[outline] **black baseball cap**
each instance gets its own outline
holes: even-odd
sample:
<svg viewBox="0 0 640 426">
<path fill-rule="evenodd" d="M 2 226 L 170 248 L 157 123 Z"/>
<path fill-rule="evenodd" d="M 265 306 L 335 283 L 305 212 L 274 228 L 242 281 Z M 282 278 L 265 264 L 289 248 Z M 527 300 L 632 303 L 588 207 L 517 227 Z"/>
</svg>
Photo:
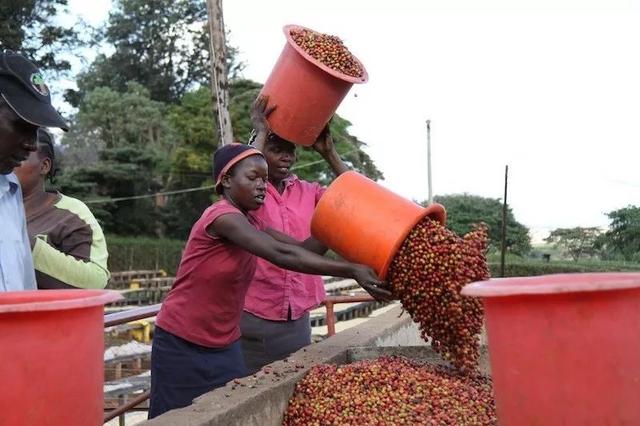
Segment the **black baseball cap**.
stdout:
<svg viewBox="0 0 640 426">
<path fill-rule="evenodd" d="M 42 127 L 58 127 L 65 131 L 69 129 L 63 118 L 54 108 L 51 103 L 50 92 L 39 69 L 30 61 L 21 55 L 10 51 L 0 52 L 0 95 L 20 118 L 34 125 Z"/>
</svg>

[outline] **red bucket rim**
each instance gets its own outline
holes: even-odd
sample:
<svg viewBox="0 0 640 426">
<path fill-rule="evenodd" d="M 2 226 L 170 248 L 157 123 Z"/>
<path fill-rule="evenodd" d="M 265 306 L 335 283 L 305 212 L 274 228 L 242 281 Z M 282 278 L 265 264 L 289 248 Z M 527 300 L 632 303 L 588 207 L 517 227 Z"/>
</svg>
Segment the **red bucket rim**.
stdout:
<svg viewBox="0 0 640 426">
<path fill-rule="evenodd" d="M 119 292 L 111 290 L 86 289 L 46 290 L 22 291 L 16 291 L 0 293 L 0 314 L 22 312 L 35 312 L 74 309 L 97 306 L 119 300 L 123 298 Z"/>
<path fill-rule="evenodd" d="M 290 33 L 292 29 L 302 29 L 318 33 L 320 32 L 303 26 L 291 24 L 293 25 L 287 25 L 283 27 L 283 31 L 286 37 L 288 44 L 307 60 L 316 66 L 332 76 L 350 83 L 359 84 L 366 83 L 368 80 L 368 74 L 362 62 L 352 53 L 350 54 L 360 66 L 363 72 L 362 77 L 355 77 L 347 75 L 332 69 L 311 56 L 300 47 L 292 38 Z"/>
<path fill-rule="evenodd" d="M 618 290 L 640 288 L 640 272 L 618 273 L 580 273 L 558 274 L 524 277 L 498 278 L 472 283 L 465 286 L 461 293 L 466 296 L 479 297 L 498 297 L 524 295 L 540 295 Z"/>
</svg>

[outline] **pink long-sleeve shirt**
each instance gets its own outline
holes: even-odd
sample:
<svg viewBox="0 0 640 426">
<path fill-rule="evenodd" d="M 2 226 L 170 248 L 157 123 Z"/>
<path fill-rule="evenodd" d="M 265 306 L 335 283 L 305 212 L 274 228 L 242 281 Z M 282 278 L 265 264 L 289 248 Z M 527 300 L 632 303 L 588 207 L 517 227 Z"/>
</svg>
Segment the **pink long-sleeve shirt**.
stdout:
<svg viewBox="0 0 640 426">
<path fill-rule="evenodd" d="M 245 298 L 244 310 L 263 319 L 278 321 L 287 320 L 289 307 L 291 308 L 291 319 L 297 319 L 320 304 L 326 298 L 322 277 L 294 272 L 282 269 L 258 257 L 256 271 Z M 285 180 L 285 189 L 281 195 L 271 183 L 267 184 L 267 194 L 263 206 L 253 213 L 263 224 L 267 228 L 271 228 L 302 241 L 309 237 L 311 219 L 317 203 L 325 190 L 318 184 L 304 181 L 293 175 Z"/>
</svg>

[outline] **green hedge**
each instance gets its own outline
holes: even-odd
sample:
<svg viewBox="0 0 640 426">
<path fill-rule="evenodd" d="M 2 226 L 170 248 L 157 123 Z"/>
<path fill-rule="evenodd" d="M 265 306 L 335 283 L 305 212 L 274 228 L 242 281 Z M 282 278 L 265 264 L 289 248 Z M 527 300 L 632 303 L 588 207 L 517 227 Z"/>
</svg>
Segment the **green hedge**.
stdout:
<svg viewBox="0 0 640 426">
<path fill-rule="evenodd" d="M 133 270 L 155 270 L 162 269 L 166 271 L 170 276 L 174 276 L 180 261 L 185 242 L 180 240 L 148 238 L 144 237 L 124 237 L 112 235 L 106 235 L 109 258 L 108 263 L 110 272 Z"/>
<path fill-rule="evenodd" d="M 578 263 L 566 262 L 556 262 L 530 261 L 522 260 L 520 261 L 507 261 L 505 264 L 505 276 L 509 277 L 530 276 L 564 273 L 603 272 L 611 272 L 640 271 L 640 265 L 636 264 L 605 262 L 598 262 L 598 261 Z M 500 263 L 491 262 L 489 265 L 493 277 L 500 277 Z"/>
<path fill-rule="evenodd" d="M 147 238 L 143 237 L 124 237 L 112 235 L 106 235 L 109 254 L 109 271 L 146 270 L 164 269 L 169 275 L 175 275 L 180 261 L 185 242 L 180 240 Z M 505 275 L 510 277 L 519 276 L 529 276 L 562 273 L 633 271 L 640 271 L 640 264 L 616 262 L 595 261 L 581 262 L 547 262 L 516 257 L 508 257 L 505 266 Z M 489 264 L 492 276 L 498 278 L 500 268 L 498 263 L 492 257 Z"/>
</svg>

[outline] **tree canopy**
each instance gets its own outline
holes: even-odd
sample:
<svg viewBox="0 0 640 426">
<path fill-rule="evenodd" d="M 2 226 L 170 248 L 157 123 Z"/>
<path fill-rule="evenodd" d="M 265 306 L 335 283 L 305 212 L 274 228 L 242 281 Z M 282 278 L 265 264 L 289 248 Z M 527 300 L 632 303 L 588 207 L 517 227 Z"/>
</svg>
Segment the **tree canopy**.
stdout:
<svg viewBox="0 0 640 426">
<path fill-rule="evenodd" d="M 603 257 L 609 259 L 620 259 L 630 261 L 640 261 L 640 207 L 631 205 L 620 209 L 612 211 L 607 214 L 610 220 L 609 230 L 598 238 L 596 245 L 601 251 Z"/>
<path fill-rule="evenodd" d="M 474 224 L 483 222 L 488 226 L 490 245 L 490 249 L 496 250 L 500 248 L 501 244 L 502 212 L 502 202 L 498 199 L 488 198 L 467 194 L 453 194 L 434 197 L 434 202 L 444 205 L 447 211 L 447 227 L 459 235 L 463 235 L 471 230 Z M 520 255 L 528 253 L 531 248 L 530 239 L 527 228 L 516 220 L 510 207 L 507 207 L 507 231 L 506 244 L 509 252 Z"/>
<path fill-rule="evenodd" d="M 206 2 L 199 0 L 115 0 L 100 41 L 114 48 L 111 55 L 100 54 L 87 70 L 79 75 L 77 80 L 78 90 L 67 92 L 66 99 L 76 107 L 80 102 L 83 94 L 99 87 L 108 87 L 120 92 L 125 90 L 130 81 L 138 82 L 149 91 L 151 99 L 171 104 L 179 103 L 183 95 L 189 91 L 210 83 L 209 48 Z M 242 63 L 236 62 L 237 50 L 229 45 L 227 58 L 231 78 L 235 77 L 243 67 Z"/>
<path fill-rule="evenodd" d="M 595 256 L 597 252 L 595 244 L 601 232 L 597 227 L 575 227 L 573 228 L 559 228 L 552 231 L 545 241 L 551 243 L 560 248 L 575 261 L 577 261 L 582 258 Z"/>
<path fill-rule="evenodd" d="M 84 24 L 77 22 L 73 25 L 61 25 L 60 17 L 67 11 L 68 0 L 5 0 L 0 3 L 0 50 L 11 50 L 22 53 L 37 63 L 44 71 L 53 72 L 66 72 L 72 68 L 67 55 L 83 44 L 79 35 L 80 30 Z"/>
</svg>

